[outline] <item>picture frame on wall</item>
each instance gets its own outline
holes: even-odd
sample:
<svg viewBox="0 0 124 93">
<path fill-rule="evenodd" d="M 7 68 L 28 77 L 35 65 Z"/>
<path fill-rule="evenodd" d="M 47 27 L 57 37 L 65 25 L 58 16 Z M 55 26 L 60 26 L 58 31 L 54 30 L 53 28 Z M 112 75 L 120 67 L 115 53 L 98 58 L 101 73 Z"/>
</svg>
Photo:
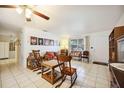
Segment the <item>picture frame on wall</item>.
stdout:
<svg viewBox="0 0 124 93">
<path fill-rule="evenodd" d="M 58 40 L 55 40 L 54 43 L 55 46 L 59 46 L 60 45 Z"/>
<path fill-rule="evenodd" d="M 54 40 L 50 40 L 50 45 L 53 46 L 54 44 Z"/>
<path fill-rule="evenodd" d="M 57 40 L 55 40 L 54 43 L 55 46 L 57 46 Z"/>
<path fill-rule="evenodd" d="M 43 38 L 38 38 L 38 45 L 43 45 Z"/>
<path fill-rule="evenodd" d="M 50 40 L 48 39 L 43 39 L 43 45 L 49 46 L 50 44 Z"/>
<path fill-rule="evenodd" d="M 37 37 L 31 36 L 30 39 L 30 44 L 33 45 L 37 45 Z"/>
</svg>

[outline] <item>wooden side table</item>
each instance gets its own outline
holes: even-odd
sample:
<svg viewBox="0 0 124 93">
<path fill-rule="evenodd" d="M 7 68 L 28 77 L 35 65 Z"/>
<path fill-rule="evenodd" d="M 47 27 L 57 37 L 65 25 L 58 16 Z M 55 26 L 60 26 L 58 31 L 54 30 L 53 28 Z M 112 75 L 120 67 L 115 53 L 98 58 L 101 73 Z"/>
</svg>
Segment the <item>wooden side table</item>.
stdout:
<svg viewBox="0 0 124 93">
<path fill-rule="evenodd" d="M 58 60 L 50 60 L 52 61 L 47 61 L 42 63 L 41 66 L 42 66 L 41 69 L 42 67 L 42 72 L 41 77 L 48 81 L 49 82 L 53 85 L 54 84 L 60 79 L 62 78 L 62 76 L 61 72 L 60 72 L 54 69 L 60 66 L 61 65 L 63 65 L 63 63 L 58 64 L 57 61 Z M 45 66 L 46 67 L 51 69 L 48 71 L 44 71 Z"/>
</svg>

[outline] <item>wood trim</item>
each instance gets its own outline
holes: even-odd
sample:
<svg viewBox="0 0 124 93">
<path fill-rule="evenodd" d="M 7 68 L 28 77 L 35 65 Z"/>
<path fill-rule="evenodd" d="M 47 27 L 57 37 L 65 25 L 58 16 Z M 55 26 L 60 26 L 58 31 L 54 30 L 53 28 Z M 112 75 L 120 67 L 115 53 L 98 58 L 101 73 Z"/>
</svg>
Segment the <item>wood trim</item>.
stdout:
<svg viewBox="0 0 124 93">
<path fill-rule="evenodd" d="M 41 13 L 34 10 L 33 11 L 34 14 L 43 18 L 47 20 L 51 19 L 47 16 Z"/>
<path fill-rule="evenodd" d="M 16 5 L 0 5 L 0 8 L 16 8 Z"/>
<path fill-rule="evenodd" d="M 108 66 L 108 63 L 101 62 L 95 61 L 94 60 L 93 64 L 96 64 Z"/>
</svg>

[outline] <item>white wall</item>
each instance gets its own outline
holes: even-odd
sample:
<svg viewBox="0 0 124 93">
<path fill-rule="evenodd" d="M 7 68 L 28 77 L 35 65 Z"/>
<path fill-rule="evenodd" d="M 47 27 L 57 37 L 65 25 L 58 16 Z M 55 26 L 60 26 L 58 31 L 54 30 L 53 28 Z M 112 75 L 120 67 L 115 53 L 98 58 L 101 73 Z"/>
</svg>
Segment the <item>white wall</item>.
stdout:
<svg viewBox="0 0 124 93">
<path fill-rule="evenodd" d="M 94 61 L 104 62 L 108 63 L 109 55 L 109 44 L 108 40 L 109 36 L 112 31 L 112 29 L 111 29 L 107 31 L 103 31 L 92 33 L 86 35 L 89 36 L 90 40 L 90 60 L 93 62 Z M 120 18 L 115 26 L 115 27 L 120 26 L 124 26 L 124 12 L 123 14 Z M 93 48 L 92 50 L 91 48 L 92 46 Z"/>
<path fill-rule="evenodd" d="M 124 12 L 123 14 L 117 23 L 116 26 L 124 26 Z"/>
<path fill-rule="evenodd" d="M 0 42 L 0 59 L 3 58 L 9 58 L 9 42 Z"/>
<path fill-rule="evenodd" d="M 86 35 L 89 36 L 90 50 L 89 48 L 90 54 L 90 60 L 91 62 L 96 61 L 101 62 L 108 63 L 109 55 L 109 44 L 108 39 L 109 35 L 112 30 L 107 30 L 109 31 L 103 31 L 92 33 Z M 90 48 L 93 47 L 93 49 Z"/>
<path fill-rule="evenodd" d="M 110 32 L 113 30 L 111 29 L 107 31 L 101 31 L 92 33 L 88 33 L 84 34 L 81 36 L 79 37 L 82 38 L 83 38 L 85 42 L 84 41 L 85 49 L 85 50 L 89 50 L 90 54 L 90 60 L 91 62 L 96 61 L 107 63 L 108 63 L 109 55 L 109 40 L 108 40 Z M 93 47 L 93 49 L 90 48 Z"/>
<path fill-rule="evenodd" d="M 0 29 L 0 42 L 10 42 L 11 38 L 12 39 L 11 37 L 12 35 L 14 40 L 16 38 L 16 34 L 13 32 Z M 11 59 L 15 58 L 15 51 L 9 51 L 9 58 Z"/>
<path fill-rule="evenodd" d="M 60 49 L 69 49 L 69 36 L 64 35 L 66 36 L 61 36 L 60 39 Z"/>
<path fill-rule="evenodd" d="M 15 51 L 9 51 L 9 58 L 11 59 L 15 58 Z"/>
<path fill-rule="evenodd" d="M 20 51 L 21 55 L 20 53 L 21 57 L 20 56 L 21 61 L 20 59 L 21 63 L 25 64 L 23 65 L 26 66 L 26 59 L 29 53 L 33 50 L 40 50 L 42 56 L 46 51 L 59 51 L 59 46 L 46 46 L 40 45 L 42 46 L 38 45 L 30 45 L 30 36 L 36 36 L 34 37 L 44 38 L 56 40 L 59 40 L 59 37 L 51 33 L 47 32 L 43 32 L 42 30 L 34 28 L 28 27 L 24 27 L 23 31 L 22 29 L 21 38 L 21 53 Z"/>
</svg>

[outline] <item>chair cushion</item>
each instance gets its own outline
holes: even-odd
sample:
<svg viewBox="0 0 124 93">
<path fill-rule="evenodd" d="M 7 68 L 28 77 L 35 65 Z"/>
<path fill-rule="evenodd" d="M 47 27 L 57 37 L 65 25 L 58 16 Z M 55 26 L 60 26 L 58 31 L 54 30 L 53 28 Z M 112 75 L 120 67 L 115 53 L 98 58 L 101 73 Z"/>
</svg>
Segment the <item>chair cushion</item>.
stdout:
<svg viewBox="0 0 124 93">
<path fill-rule="evenodd" d="M 73 57 L 80 57 L 81 53 L 81 51 L 71 51 L 70 55 Z"/>
<path fill-rule="evenodd" d="M 90 58 L 86 55 L 83 55 L 82 58 Z"/>
<path fill-rule="evenodd" d="M 55 56 L 55 52 L 46 52 L 45 56 L 44 54 L 45 59 L 49 60 L 56 59 L 56 57 L 57 53 Z"/>
<path fill-rule="evenodd" d="M 76 68 L 72 68 L 71 66 L 71 70 L 70 72 L 70 67 L 64 67 L 64 70 L 63 68 L 62 73 L 68 75 L 72 76 L 76 71 Z"/>
</svg>

